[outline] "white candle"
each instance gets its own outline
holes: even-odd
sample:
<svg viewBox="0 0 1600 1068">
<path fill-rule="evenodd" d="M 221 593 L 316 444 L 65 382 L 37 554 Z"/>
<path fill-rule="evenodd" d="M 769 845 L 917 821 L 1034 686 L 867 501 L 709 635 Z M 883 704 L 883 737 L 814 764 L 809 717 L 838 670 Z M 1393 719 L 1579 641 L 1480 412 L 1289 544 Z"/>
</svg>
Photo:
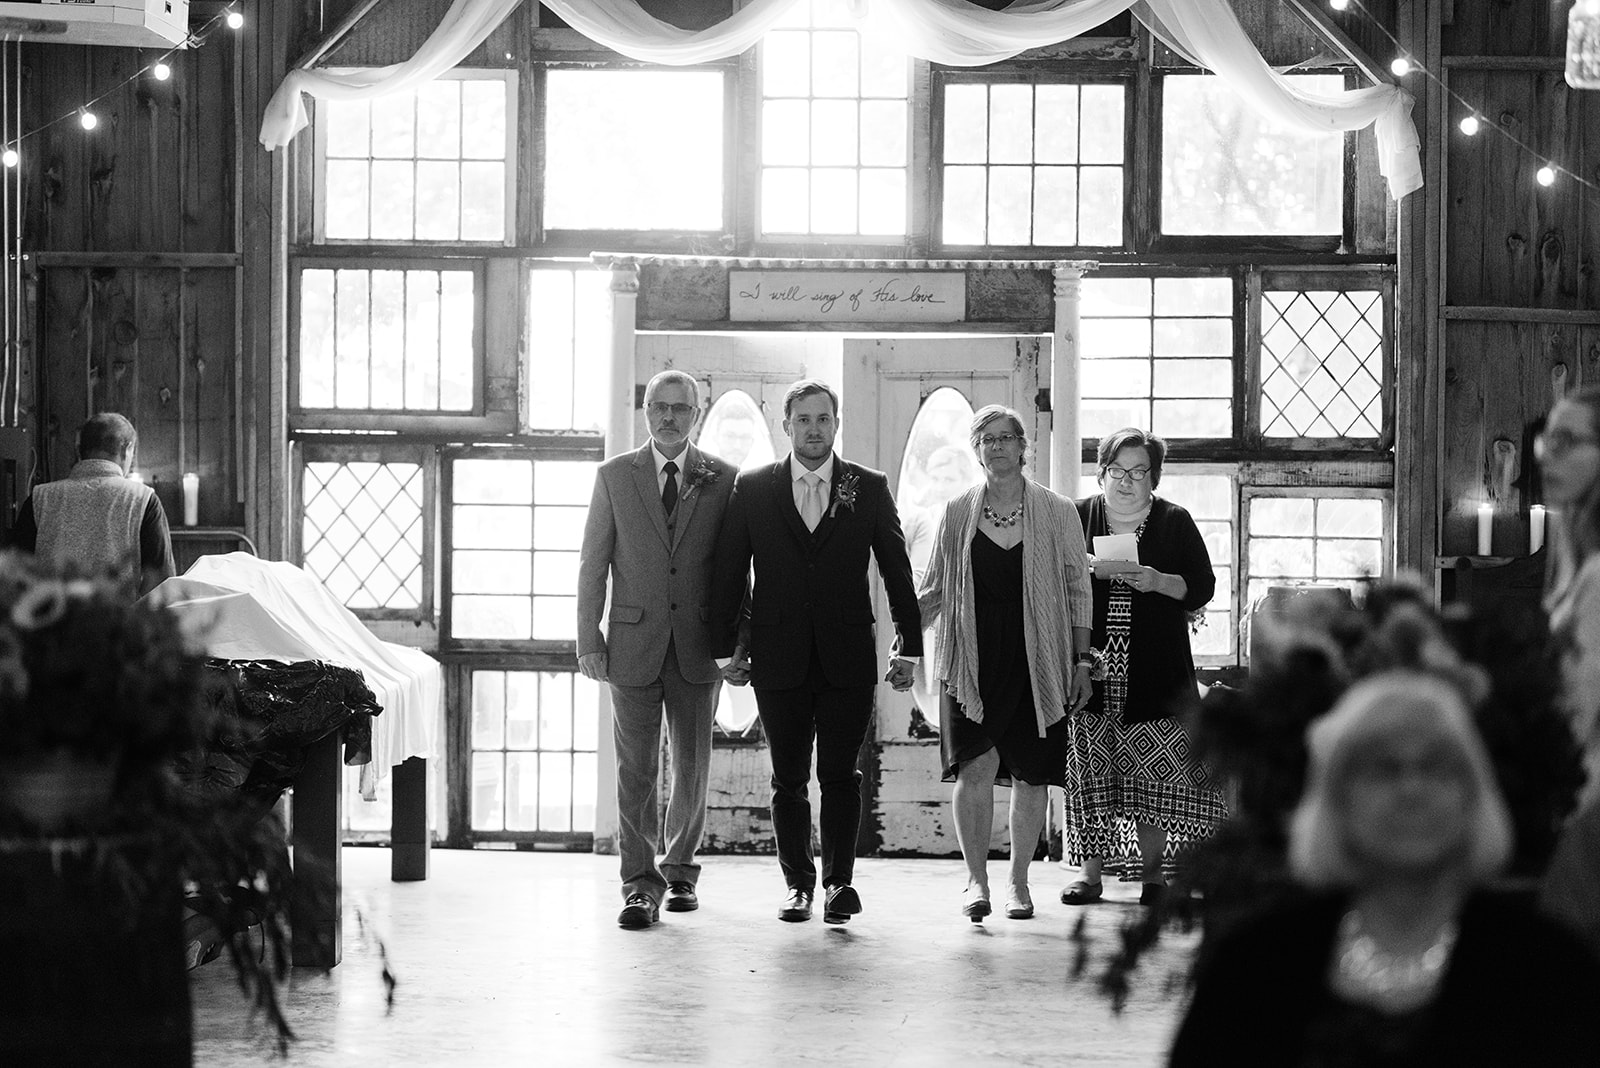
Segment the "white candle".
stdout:
<svg viewBox="0 0 1600 1068">
<path fill-rule="evenodd" d="M 198 525 L 198 507 L 199 477 L 196 473 L 190 472 L 183 475 L 181 480 L 182 486 L 183 508 L 183 525 L 191 527 Z"/>
<path fill-rule="evenodd" d="M 1485 501 L 1478 506 L 1477 523 L 1477 556 L 1491 556 L 1492 542 L 1493 504 Z"/>
<path fill-rule="evenodd" d="M 1539 552 L 1544 544 L 1546 519 L 1546 506 L 1539 504 L 1535 504 L 1530 507 L 1530 554 Z"/>
</svg>

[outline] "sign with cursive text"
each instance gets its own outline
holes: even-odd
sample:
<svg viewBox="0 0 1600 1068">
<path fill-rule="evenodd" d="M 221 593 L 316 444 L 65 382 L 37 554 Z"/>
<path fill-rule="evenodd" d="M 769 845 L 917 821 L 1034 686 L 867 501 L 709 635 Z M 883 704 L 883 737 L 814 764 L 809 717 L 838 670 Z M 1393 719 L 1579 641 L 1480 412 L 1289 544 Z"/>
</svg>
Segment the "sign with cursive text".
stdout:
<svg viewBox="0 0 1600 1068">
<path fill-rule="evenodd" d="M 732 321 L 882 322 L 957 322 L 965 320 L 966 307 L 965 274 L 959 271 L 780 270 L 734 270 L 729 272 L 729 316 Z"/>
</svg>

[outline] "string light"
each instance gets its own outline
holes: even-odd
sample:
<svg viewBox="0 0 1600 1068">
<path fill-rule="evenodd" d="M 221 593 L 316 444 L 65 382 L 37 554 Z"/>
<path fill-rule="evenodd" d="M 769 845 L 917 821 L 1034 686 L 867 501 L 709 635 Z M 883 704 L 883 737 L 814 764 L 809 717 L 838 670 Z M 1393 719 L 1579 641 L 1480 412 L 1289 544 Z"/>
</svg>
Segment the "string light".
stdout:
<svg viewBox="0 0 1600 1068">
<path fill-rule="evenodd" d="M 1464 135 L 1471 137 L 1486 128 L 1502 136 L 1531 157 L 1539 160 L 1541 164 L 1535 172 L 1535 180 L 1543 187 L 1552 186 L 1559 175 L 1565 175 L 1584 188 L 1600 193 L 1600 185 L 1548 159 L 1514 133 L 1504 124 L 1491 121 L 1472 103 L 1453 90 L 1440 78 L 1405 53 L 1399 40 L 1365 6 L 1361 0 L 1328 0 L 1330 7 L 1338 12 L 1353 8 L 1366 16 L 1373 28 L 1393 45 L 1398 53 L 1389 67 L 1397 77 L 1416 72 L 1438 85 L 1445 94 L 1467 112 L 1457 125 Z M 1600 0 L 1584 0 L 1584 2 L 1600 6 Z"/>
<path fill-rule="evenodd" d="M 74 117 L 85 130 L 94 130 L 98 125 L 98 117 L 91 109 L 97 104 L 130 83 L 148 74 L 160 81 L 169 80 L 173 72 L 169 59 L 180 51 L 199 47 L 206 42 L 212 31 L 224 23 L 236 30 L 243 27 L 244 17 L 230 8 L 213 17 L 197 30 L 193 30 L 179 43 L 133 73 L 91 99 L 19 135 L 16 140 L 0 154 L 0 162 L 9 167 L 16 165 L 20 158 L 20 148 L 23 141 Z"/>
</svg>

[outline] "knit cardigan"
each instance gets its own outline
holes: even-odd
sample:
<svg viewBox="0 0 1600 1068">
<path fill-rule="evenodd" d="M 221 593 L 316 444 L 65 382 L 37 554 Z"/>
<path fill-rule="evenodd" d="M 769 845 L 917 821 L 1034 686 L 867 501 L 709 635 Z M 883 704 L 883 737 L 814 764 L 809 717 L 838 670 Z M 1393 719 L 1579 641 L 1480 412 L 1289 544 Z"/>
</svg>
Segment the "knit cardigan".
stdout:
<svg viewBox="0 0 1600 1068">
<path fill-rule="evenodd" d="M 1063 718 L 1075 663 L 1071 628 L 1089 628 L 1093 622 L 1090 576 L 1081 525 L 1073 502 L 1028 479 L 1024 484 L 1022 525 L 1024 635 L 1039 735 Z M 924 627 L 936 626 L 932 676 L 942 681 L 961 705 L 964 716 L 978 723 L 984 719 L 979 689 L 975 597 L 970 548 L 977 531 L 986 488 L 981 484 L 948 502 L 936 534 L 934 551 L 918 591 Z"/>
</svg>

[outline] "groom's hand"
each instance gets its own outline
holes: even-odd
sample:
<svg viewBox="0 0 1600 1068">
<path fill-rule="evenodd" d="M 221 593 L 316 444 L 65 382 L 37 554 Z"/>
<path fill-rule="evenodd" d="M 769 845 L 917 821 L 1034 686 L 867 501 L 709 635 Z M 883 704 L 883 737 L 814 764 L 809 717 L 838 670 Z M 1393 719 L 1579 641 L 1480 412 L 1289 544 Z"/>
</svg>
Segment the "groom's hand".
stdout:
<svg viewBox="0 0 1600 1068">
<path fill-rule="evenodd" d="M 915 666 L 913 662 L 896 657 L 891 660 L 889 668 L 883 680 L 889 682 L 894 690 L 902 692 L 909 690 L 914 682 Z"/>
<path fill-rule="evenodd" d="M 733 659 L 722 668 L 722 674 L 725 681 L 734 686 L 745 686 L 750 680 L 750 662 L 742 645 L 735 648 Z"/>
<path fill-rule="evenodd" d="M 608 653 L 600 652 L 580 655 L 578 659 L 580 671 L 584 677 L 597 681 L 606 681 L 608 676 Z"/>
</svg>

